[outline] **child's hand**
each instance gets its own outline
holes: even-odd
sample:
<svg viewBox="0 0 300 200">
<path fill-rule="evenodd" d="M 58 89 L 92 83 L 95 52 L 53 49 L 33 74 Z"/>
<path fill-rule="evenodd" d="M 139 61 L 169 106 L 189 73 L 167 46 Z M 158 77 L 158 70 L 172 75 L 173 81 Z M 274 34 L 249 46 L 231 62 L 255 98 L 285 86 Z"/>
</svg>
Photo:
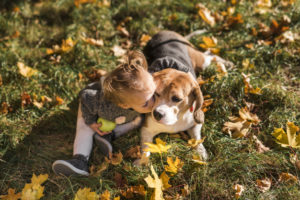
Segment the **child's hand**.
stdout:
<svg viewBox="0 0 300 200">
<path fill-rule="evenodd" d="M 97 124 L 98 123 L 94 123 L 89 125 L 91 129 L 98 133 L 100 136 L 106 135 L 112 133 L 110 132 L 103 132 L 98 129 L 103 125 L 101 123 Z"/>
</svg>

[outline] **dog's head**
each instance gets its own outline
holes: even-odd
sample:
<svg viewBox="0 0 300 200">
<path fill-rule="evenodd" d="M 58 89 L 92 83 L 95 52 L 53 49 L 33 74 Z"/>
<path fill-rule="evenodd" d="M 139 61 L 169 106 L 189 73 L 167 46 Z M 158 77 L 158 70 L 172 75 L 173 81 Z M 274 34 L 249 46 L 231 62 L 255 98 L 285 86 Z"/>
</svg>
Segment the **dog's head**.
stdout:
<svg viewBox="0 0 300 200">
<path fill-rule="evenodd" d="M 203 123 L 204 119 L 204 114 L 201 109 L 203 102 L 203 97 L 202 93 L 198 84 L 190 73 L 183 72 L 173 69 L 169 68 L 155 73 L 154 72 L 153 76 L 156 83 L 157 87 L 155 94 L 155 105 L 152 111 L 152 117 L 160 123 L 167 125 L 172 125 L 176 123 L 180 118 L 182 118 L 184 113 L 189 112 L 193 112 L 194 119 L 196 123 Z"/>
</svg>

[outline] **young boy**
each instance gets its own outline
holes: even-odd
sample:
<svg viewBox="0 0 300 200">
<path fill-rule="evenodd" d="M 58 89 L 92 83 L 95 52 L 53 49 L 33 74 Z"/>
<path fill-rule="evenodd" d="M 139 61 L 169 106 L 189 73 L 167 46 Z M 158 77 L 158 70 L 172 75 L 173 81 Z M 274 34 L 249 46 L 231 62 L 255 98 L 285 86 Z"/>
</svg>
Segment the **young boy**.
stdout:
<svg viewBox="0 0 300 200">
<path fill-rule="evenodd" d="M 56 160 L 51 167 L 56 174 L 62 174 L 67 176 L 72 175 L 89 175 L 88 168 L 88 160 L 91 152 L 94 138 L 102 153 L 106 156 L 112 151 L 111 141 L 115 138 L 120 136 L 140 126 L 142 119 L 139 113 L 146 113 L 151 111 L 154 103 L 154 94 L 156 87 L 151 75 L 147 70 L 148 66 L 145 58 L 143 54 L 139 52 L 130 52 L 128 58 L 128 63 L 119 66 L 106 76 L 101 78 L 100 82 L 95 82 L 90 84 L 80 92 L 80 103 L 78 112 L 75 141 L 74 140 L 73 158 L 69 160 Z M 102 124 L 96 123 L 99 117 L 117 123 L 112 132 L 104 132 L 99 130 Z"/>
</svg>

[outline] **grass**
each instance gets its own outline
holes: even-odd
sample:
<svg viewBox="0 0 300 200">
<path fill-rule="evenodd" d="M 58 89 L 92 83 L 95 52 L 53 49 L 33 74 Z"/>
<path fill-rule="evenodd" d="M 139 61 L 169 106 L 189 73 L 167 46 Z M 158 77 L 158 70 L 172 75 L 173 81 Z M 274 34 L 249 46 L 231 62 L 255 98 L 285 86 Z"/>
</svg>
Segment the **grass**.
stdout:
<svg viewBox="0 0 300 200">
<path fill-rule="evenodd" d="M 234 6 L 236 14 L 241 12 L 244 22 L 225 31 L 221 22 L 212 28 L 201 19 L 195 7 L 198 1 L 161 0 L 149 1 L 144 0 L 112 1 L 111 7 L 105 7 L 95 3 L 89 3 L 76 7 L 73 0 L 23 1 L 3 0 L 0 4 L 0 38 L 9 37 L 0 41 L 0 74 L 3 82 L 0 88 L 0 104 L 7 103 L 9 107 L 9 113 L 0 112 L 0 194 L 6 194 L 9 187 L 19 192 L 30 179 L 33 174 L 49 173 L 49 179 L 45 185 L 45 195 L 42 199 L 72 199 L 79 188 L 88 187 L 101 194 L 106 188 L 114 197 L 121 194 L 113 176 L 119 172 L 130 186 L 142 184 L 146 186 L 144 179 L 150 172 L 149 167 L 136 168 L 132 164 L 133 159 L 125 158 L 120 166 L 111 166 L 98 177 L 78 178 L 74 177 L 68 178 L 54 175 L 51 169 L 52 162 L 57 159 L 67 159 L 71 157 L 75 128 L 78 102 L 77 95 L 81 88 L 91 81 L 87 74 L 94 69 L 112 70 L 118 63 L 118 58 L 112 55 L 111 47 L 115 44 L 119 45 L 129 40 L 133 43 L 131 49 L 143 49 L 139 44 L 142 34 L 152 35 L 163 29 L 173 30 L 185 35 L 195 30 L 207 28 L 206 36 L 213 36 L 218 39 L 218 45 L 221 49 L 220 55 L 234 63 L 235 67 L 228 70 L 228 76 L 202 86 L 202 93 L 211 95 L 214 101 L 206 115 L 203 133 L 207 138 L 204 143 L 210 155 L 209 166 L 198 166 L 191 162 L 193 152 L 187 147 L 185 141 L 162 134 L 160 137 L 172 145 L 170 152 L 162 157 L 153 154 L 151 161 L 157 173 L 162 174 L 167 156 L 178 157 L 185 162 L 182 171 L 170 179 L 170 183 L 173 187 L 165 193 L 175 199 L 176 195 L 186 183 L 189 187 L 191 192 L 185 199 L 234 199 L 234 191 L 231 187 L 238 183 L 246 187 L 241 199 L 300 199 L 300 184 L 284 184 L 277 181 L 281 172 L 289 172 L 299 178 L 299 170 L 289 160 L 290 150 L 282 148 L 275 143 L 271 135 L 274 128 L 284 127 L 288 120 L 300 126 L 300 40 L 290 43 L 275 42 L 271 45 L 258 45 L 258 41 L 265 38 L 259 35 L 254 37 L 251 33 L 251 28 L 259 29 L 260 22 L 270 25 L 272 18 L 279 22 L 284 15 L 290 18 L 289 29 L 296 34 L 300 32 L 300 2 L 296 0 L 292 6 L 284 7 L 279 0 L 272 1 L 271 12 L 260 14 L 253 11 L 256 6 L 254 1 L 240 1 L 236 5 L 222 1 L 202 1 L 205 6 L 213 12 L 226 11 L 227 7 Z M 239 109 L 245 106 L 245 101 L 255 104 L 255 112 L 262 121 L 253 132 L 271 151 L 260 154 L 255 149 L 255 144 L 249 138 L 233 139 L 220 131 L 230 115 L 237 115 Z M 116 141 L 113 145 L 124 154 L 129 148 L 139 143 L 139 131 L 134 131 Z M 24 91 L 39 100 L 44 94 L 54 100 L 40 108 L 30 105 L 21 107 L 21 95 Z M 69 37 L 76 41 L 74 48 L 69 52 L 58 55 L 46 55 L 46 49 L 60 44 Z M 245 95 L 242 73 L 251 73 L 251 85 L 262 88 L 262 95 Z M 39 71 L 37 75 L 27 78 L 18 73 L 17 62 L 21 62 Z M 260 192 L 255 185 L 257 179 L 268 177 L 272 179 L 272 188 L 264 193 Z M 99 48 L 85 43 L 79 38 L 83 36 L 104 39 L 104 46 Z M 129 38 L 122 36 L 115 28 L 129 15 L 133 19 L 124 24 L 130 34 Z M 96 146 L 91 157 L 90 164 L 99 165 L 104 161 Z M 206 79 L 216 74 L 215 68 L 211 67 L 201 74 Z M 255 65 L 255 69 L 245 69 L 241 63 L 246 59 Z M 196 36 L 190 41 L 197 47 L 202 41 L 202 36 Z M 149 194 L 145 197 L 136 195 L 133 199 L 149 199 L 152 190 L 148 188 Z M 57 95 L 65 101 L 62 105 L 57 105 L 55 99 Z M 244 46 L 249 43 L 253 43 L 255 48 L 249 49 Z M 12 37 L 18 31 L 19 37 Z M 81 79 L 79 73 L 83 75 Z"/>
</svg>

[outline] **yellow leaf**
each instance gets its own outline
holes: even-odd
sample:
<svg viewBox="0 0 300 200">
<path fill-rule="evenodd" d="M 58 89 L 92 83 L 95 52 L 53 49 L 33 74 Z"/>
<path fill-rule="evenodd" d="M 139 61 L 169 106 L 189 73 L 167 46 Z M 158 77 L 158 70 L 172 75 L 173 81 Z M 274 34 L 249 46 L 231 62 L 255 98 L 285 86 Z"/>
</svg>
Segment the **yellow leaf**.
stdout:
<svg viewBox="0 0 300 200">
<path fill-rule="evenodd" d="M 163 186 L 163 190 L 165 190 L 171 187 L 172 186 L 168 183 L 170 178 L 165 172 L 165 171 L 160 175 L 160 180 L 161 178 Z"/>
<path fill-rule="evenodd" d="M 150 39 L 151 39 L 151 36 L 147 35 L 148 34 L 143 34 L 140 39 L 140 44 L 141 46 L 145 46 Z"/>
<path fill-rule="evenodd" d="M 287 147 L 289 146 L 293 148 L 300 148 L 300 134 L 296 135 L 298 134 L 295 133 L 299 131 L 299 127 L 293 124 L 295 123 L 291 122 L 287 122 L 287 133 L 281 128 L 275 128 L 272 134 L 276 139 L 276 142 L 282 146 L 283 147 Z"/>
<path fill-rule="evenodd" d="M 8 194 L 6 195 L 0 195 L 0 199 L 9 200 L 17 200 L 21 198 L 21 193 L 19 193 L 15 194 L 15 189 L 9 188 L 8 190 Z"/>
<path fill-rule="evenodd" d="M 271 0 L 258 0 L 256 4 L 257 4 L 258 7 L 268 7 L 268 8 L 272 7 L 272 3 Z"/>
<path fill-rule="evenodd" d="M 77 192 L 75 196 L 75 199 L 73 200 L 97 200 L 99 199 L 99 195 L 96 194 L 96 192 L 91 192 L 91 189 L 89 188 L 85 188 L 81 189 L 81 187 Z"/>
<path fill-rule="evenodd" d="M 260 179 L 256 180 L 256 185 L 260 191 L 265 192 L 269 190 L 271 186 L 271 179 L 267 178 L 261 180 Z"/>
<path fill-rule="evenodd" d="M 260 120 L 256 114 L 254 114 L 250 113 L 249 109 L 246 107 L 242 108 L 239 111 L 240 118 L 241 118 L 256 125 L 260 122 Z"/>
<path fill-rule="evenodd" d="M 195 147 L 204 142 L 205 138 L 205 137 L 199 140 L 195 140 L 194 138 L 188 140 L 188 146 Z"/>
<path fill-rule="evenodd" d="M 251 127 L 251 123 L 240 118 L 237 118 L 241 121 L 231 122 L 225 122 L 222 131 L 227 133 L 228 134 L 233 138 L 241 138 L 246 136 L 249 131 L 250 127 Z"/>
<path fill-rule="evenodd" d="M 281 173 L 279 178 L 279 182 L 291 183 L 295 183 L 298 182 L 298 178 L 295 176 L 289 173 Z"/>
<path fill-rule="evenodd" d="M 151 166 L 151 171 L 154 178 L 150 177 L 152 176 L 150 175 L 144 179 L 146 182 L 149 188 L 154 188 L 154 193 L 151 198 L 152 199 L 157 200 L 161 200 L 165 199 L 163 197 L 162 187 L 163 188 L 162 180 L 159 178 L 152 165 Z"/>
<path fill-rule="evenodd" d="M 160 139 L 161 138 L 156 138 L 156 144 L 150 143 L 144 143 L 149 147 L 144 150 L 150 152 L 154 153 L 158 153 L 160 154 L 164 152 L 168 152 L 167 151 L 170 147 L 171 149 L 171 145 L 165 145 L 167 144 Z"/>
<path fill-rule="evenodd" d="M 101 194 L 101 198 L 99 199 L 104 200 L 110 200 L 110 192 L 107 190 L 105 190 L 105 192 Z"/>
<path fill-rule="evenodd" d="M 48 174 L 41 174 L 38 176 L 37 177 L 34 173 L 31 179 L 31 183 L 35 185 L 37 184 L 40 185 L 45 182 L 48 178 Z"/>
<path fill-rule="evenodd" d="M 64 101 L 61 97 L 57 96 L 56 97 L 56 105 L 61 105 L 65 102 Z"/>
<path fill-rule="evenodd" d="M 126 28 L 120 25 L 118 25 L 116 29 L 121 32 L 124 36 L 129 37 L 130 35 Z"/>
<path fill-rule="evenodd" d="M 120 196 L 117 196 L 116 198 L 115 196 L 113 200 L 120 200 Z"/>
<path fill-rule="evenodd" d="M 167 157 L 167 161 L 168 165 L 166 167 L 165 165 L 165 170 L 168 172 L 175 174 L 181 169 L 184 163 L 185 162 L 182 162 L 177 156 L 174 162 L 173 159 L 171 157 Z"/>
<path fill-rule="evenodd" d="M 235 198 L 238 199 L 241 197 L 242 193 L 245 189 L 243 185 L 241 185 L 237 184 L 233 186 L 233 188 L 235 191 Z"/>
<path fill-rule="evenodd" d="M 18 62 L 17 65 L 19 69 L 19 73 L 25 77 L 27 77 L 27 78 L 32 76 L 38 73 L 38 70 L 37 70 L 25 65 L 24 63 L 20 62 Z"/>
<path fill-rule="evenodd" d="M 67 52 L 71 51 L 74 46 L 75 46 L 76 42 L 73 41 L 72 38 L 69 37 L 67 40 L 63 40 L 62 43 L 62 44 L 61 48 L 62 52 Z"/>
<path fill-rule="evenodd" d="M 43 183 L 48 179 L 48 174 L 42 174 L 38 176 L 37 177 L 34 173 L 31 179 L 31 183 L 27 184 L 25 184 L 25 186 L 22 191 L 21 195 L 22 195 L 21 199 L 24 200 L 37 200 L 44 196 L 43 191 L 44 191 L 44 187 L 40 185 Z"/>
<path fill-rule="evenodd" d="M 260 88 L 253 88 L 253 87 L 250 83 L 250 75 L 246 75 L 243 73 L 242 72 L 243 80 L 243 81 L 245 85 L 244 91 L 246 95 L 247 94 L 250 93 L 259 95 L 263 93 L 262 92 Z"/>
<path fill-rule="evenodd" d="M 215 23 L 215 19 L 211 14 L 211 13 L 207 8 L 202 5 L 198 11 L 198 13 L 202 19 L 204 21 L 210 25 L 212 27 L 214 26 L 216 22 Z"/>
<path fill-rule="evenodd" d="M 74 3 L 76 7 L 79 7 L 81 4 L 92 3 L 96 2 L 96 0 L 74 0 Z"/>
<path fill-rule="evenodd" d="M 192 161 L 198 164 L 203 165 L 207 165 L 208 163 L 202 160 L 201 159 L 199 155 L 193 155 L 193 157 Z"/>
</svg>

